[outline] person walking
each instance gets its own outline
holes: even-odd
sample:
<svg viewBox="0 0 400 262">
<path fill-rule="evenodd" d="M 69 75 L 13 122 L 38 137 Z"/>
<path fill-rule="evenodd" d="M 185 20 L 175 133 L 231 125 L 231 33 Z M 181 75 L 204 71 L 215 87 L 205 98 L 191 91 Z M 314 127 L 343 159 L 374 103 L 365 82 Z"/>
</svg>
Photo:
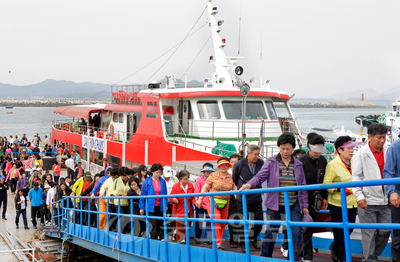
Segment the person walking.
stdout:
<svg viewBox="0 0 400 262">
<path fill-rule="evenodd" d="M 16 190 L 17 186 L 18 179 L 22 176 L 21 175 L 17 167 L 17 164 L 13 162 L 12 169 L 10 169 L 6 178 L 6 182 L 9 181 L 10 181 L 11 185 L 11 192 L 14 194 Z"/>
<path fill-rule="evenodd" d="M 114 185 L 110 193 L 114 196 L 127 196 L 127 193 L 130 189 L 128 181 L 128 172 L 129 172 L 128 168 L 124 167 L 120 167 L 119 170 L 119 178 L 116 180 Z M 115 200 L 114 198 L 114 203 L 117 213 L 126 214 L 130 214 L 129 202 L 128 199 L 124 198 L 125 199 L 120 199 L 116 198 Z M 122 216 L 120 220 L 120 226 L 121 230 L 124 234 L 130 230 L 130 220 L 128 217 Z"/>
<path fill-rule="evenodd" d="M 261 185 L 265 180 L 268 184 L 268 188 L 284 187 L 305 185 L 305 177 L 302 163 L 297 159 L 293 157 L 292 153 L 296 145 L 296 141 L 294 136 L 290 134 L 283 134 L 278 138 L 277 145 L 279 148 L 279 153 L 266 161 L 259 172 L 249 181 L 241 187 L 239 191 L 246 189 L 256 188 Z M 299 191 L 297 192 L 288 192 L 290 209 L 291 221 L 298 222 L 302 221 L 302 216 L 306 216 L 309 212 L 308 207 L 307 191 Z M 285 213 L 284 192 L 275 192 L 267 194 L 264 204 L 268 211 L 271 220 L 281 220 L 281 215 Z M 269 225 L 264 235 L 262 245 L 261 256 L 266 257 L 272 257 L 273 250 L 275 245 L 275 241 L 280 225 Z M 300 257 L 301 235 L 301 227 L 292 227 L 292 238 L 294 250 L 294 260 L 299 261 Z"/>
<path fill-rule="evenodd" d="M 353 164 L 352 181 L 376 180 L 383 178 L 383 172 L 386 153 L 388 147 L 385 145 L 387 129 L 383 124 L 371 124 L 367 130 L 369 142 L 357 151 L 353 160 Z M 353 192 L 357 199 L 358 212 L 360 223 L 390 223 L 390 210 L 388 206 L 388 201 L 384 186 L 373 186 L 369 187 L 359 187 L 353 188 Z M 391 231 L 390 229 L 361 229 L 363 253 L 364 258 L 363 261 L 368 262 L 378 262 L 378 256 L 382 253 L 388 242 Z"/>
<path fill-rule="evenodd" d="M 325 147 L 325 140 L 322 136 L 315 133 L 309 133 L 307 136 L 307 146 L 308 152 L 298 157 L 298 160 L 303 163 L 303 168 L 307 185 L 318 184 L 322 184 L 323 182 L 327 162 L 326 158 L 321 153 L 328 153 L 328 151 Z M 327 195 L 327 190 L 309 190 L 307 192 L 309 207 L 309 214 L 313 221 L 317 221 L 320 209 L 326 210 L 328 208 Z M 311 262 L 313 259 L 313 246 L 312 239 L 314 231 L 314 227 L 307 227 L 306 231 L 302 233 L 302 239 L 301 252 L 304 262 Z"/>
<path fill-rule="evenodd" d="M 61 169 L 61 168 L 58 162 L 56 161 L 55 160 L 52 167 L 54 182 L 58 183 L 60 177 Z"/>
<path fill-rule="evenodd" d="M 245 184 L 251 180 L 261 169 L 264 163 L 264 161 L 259 158 L 260 152 L 260 147 L 256 145 L 250 144 L 247 148 L 247 157 L 237 162 L 233 168 L 232 178 L 237 188 L 241 188 Z M 254 220 L 263 220 L 262 198 L 260 193 L 258 194 L 250 194 L 246 195 L 247 210 L 249 213 L 250 218 L 250 213 L 254 215 Z M 257 241 L 257 238 L 262 229 L 262 225 L 254 225 L 249 232 L 249 241 L 253 246 L 257 250 L 261 248 Z M 238 229 L 240 239 L 240 243 L 242 252 L 246 252 L 245 248 L 244 229 L 243 225 L 240 225 Z M 237 212 L 242 218 L 243 214 L 243 209 L 242 194 L 237 195 L 236 204 Z M 261 184 L 256 187 L 258 188 L 262 188 Z"/>
<path fill-rule="evenodd" d="M 167 195 L 167 189 L 165 180 L 161 177 L 163 170 L 162 164 L 156 163 L 151 166 L 151 174 L 153 174 L 144 180 L 141 190 L 141 195 L 144 196 L 149 195 L 153 196 L 162 195 Z M 146 199 L 147 201 L 148 214 L 151 216 L 163 217 L 163 211 L 168 209 L 168 198 L 159 198 L 155 197 Z M 149 219 L 151 226 L 150 231 L 150 235 L 151 239 L 159 239 L 164 242 L 164 231 L 163 220 L 157 219 Z M 140 213 L 143 217 L 146 208 L 145 199 L 141 198 L 139 203 Z"/>
<path fill-rule="evenodd" d="M 111 177 L 111 170 L 114 168 L 110 166 L 106 168 L 105 173 L 102 177 L 100 177 L 90 194 L 92 198 L 96 196 L 98 193 L 100 196 L 100 189 L 108 178 Z M 103 212 L 106 213 L 107 211 L 107 205 L 108 201 L 104 200 L 106 199 L 99 198 L 98 202 L 98 206 L 99 212 Z M 103 229 L 106 225 L 107 221 L 107 215 L 103 214 L 99 214 L 99 229 Z"/>
<path fill-rule="evenodd" d="M 29 180 L 24 171 L 22 171 L 21 174 L 21 178 L 18 180 L 17 185 L 17 190 L 22 189 L 24 193 L 24 196 L 28 196 L 27 195 L 29 191 Z"/>
<path fill-rule="evenodd" d="M 33 184 L 33 188 L 29 191 L 29 199 L 31 203 L 31 219 L 33 226 L 34 229 L 37 229 L 37 223 L 36 218 L 38 215 L 41 219 L 41 225 L 44 225 L 43 214 L 42 212 L 43 208 L 42 209 L 43 203 L 43 190 L 39 187 L 39 183 L 38 182 L 34 182 Z"/>
<path fill-rule="evenodd" d="M 107 178 L 102 186 L 101 185 L 100 192 L 100 199 L 106 195 L 107 197 L 111 196 L 111 192 L 115 185 L 115 181 L 118 179 L 119 175 L 118 169 L 116 168 L 112 168 L 114 169 L 109 169 L 106 173 L 111 172 L 111 177 Z M 117 213 L 114 203 L 114 202 L 111 198 L 108 203 L 108 213 L 110 213 L 109 218 L 109 224 L 108 222 L 107 224 L 107 220 L 103 222 L 108 226 L 110 231 L 115 231 L 116 219 L 115 213 Z"/>
<path fill-rule="evenodd" d="M 400 177 L 400 139 L 393 141 L 387 151 L 383 173 L 384 179 L 395 178 Z M 389 197 L 389 207 L 391 211 L 391 217 L 392 223 L 400 223 L 400 196 L 399 198 L 400 190 L 400 184 L 394 184 L 392 185 L 387 185 L 385 189 L 386 189 L 386 193 Z M 392 259 L 393 262 L 400 262 L 400 229 L 394 229 L 393 232 L 392 243 L 391 247 Z"/>
<path fill-rule="evenodd" d="M 183 197 L 175 198 L 175 197 L 168 200 L 173 203 L 172 208 L 172 212 L 173 216 L 183 218 L 187 215 L 188 219 L 189 218 L 193 217 L 194 213 L 193 207 L 192 203 L 194 198 L 190 197 L 185 198 Z M 178 178 L 179 182 L 174 185 L 171 191 L 170 195 L 183 194 L 190 194 L 194 193 L 194 189 L 193 184 L 189 182 L 189 178 L 190 174 L 185 170 L 179 171 Z M 176 221 L 176 231 L 175 240 L 183 244 L 186 243 L 186 238 L 185 221 Z M 187 210 L 185 210 L 185 200 L 187 203 Z M 191 222 L 188 222 L 189 227 L 190 229 Z"/>
<path fill-rule="evenodd" d="M 212 163 L 207 162 L 203 164 L 201 172 L 203 175 L 197 178 L 195 185 L 195 189 L 194 193 L 200 193 L 208 177 L 214 172 Z M 195 205 L 196 218 L 202 218 L 211 219 L 207 212 L 207 203 L 206 198 L 203 198 L 202 202 L 200 206 Z M 199 245 L 203 230 L 203 222 L 195 222 L 195 242 Z M 211 244 L 212 235 L 211 226 L 211 222 L 206 222 L 206 226 L 204 234 L 204 243 Z M 199 197 L 195 197 L 196 202 Z"/>
<path fill-rule="evenodd" d="M 70 154 L 67 154 L 67 158 L 69 158 L 65 161 L 65 165 L 67 168 L 67 176 L 71 177 L 72 178 L 74 177 L 75 171 L 74 173 L 75 165 L 74 160 L 72 159 Z"/>
<path fill-rule="evenodd" d="M 236 190 L 237 188 L 232 179 L 232 175 L 229 174 L 228 171 L 231 166 L 227 157 L 221 156 L 223 157 L 219 157 L 217 162 L 219 170 L 208 177 L 206 182 L 202 188 L 201 193 L 212 192 L 220 192 Z M 212 208 L 214 208 L 214 219 L 227 219 L 228 215 L 229 207 L 229 195 L 223 195 L 221 196 L 214 196 L 214 204 L 211 204 L 209 196 L 207 199 L 207 210 L 210 217 Z M 224 250 L 222 238 L 225 229 L 226 223 L 215 223 L 214 227 L 216 232 L 216 242 L 218 250 Z M 202 206 L 203 196 L 200 196 L 196 201 L 196 207 L 199 208 Z"/>
<path fill-rule="evenodd" d="M 16 215 L 15 220 L 16 228 L 19 229 L 19 219 L 21 214 L 22 214 L 24 226 L 24 229 L 29 229 L 27 221 L 26 214 L 27 201 L 28 201 L 26 197 L 23 189 L 18 189 L 17 193 L 14 200 L 15 202 Z"/>
<path fill-rule="evenodd" d="M 127 196 L 140 196 L 141 194 L 141 190 L 139 185 L 140 181 L 138 177 L 134 176 L 129 179 L 129 183 L 130 187 L 129 191 L 127 192 Z M 133 218 L 134 222 L 133 228 L 134 226 L 134 228 L 133 232 L 134 236 L 141 236 L 144 231 L 146 230 L 146 226 L 145 221 L 143 218 L 136 218 Z M 136 199 L 131 199 L 129 204 L 132 205 L 133 215 L 140 215 L 140 211 L 139 204 L 140 199 L 138 198 L 134 198 Z"/>
<path fill-rule="evenodd" d="M 90 172 L 86 172 L 83 176 L 76 181 L 73 187 L 72 194 L 72 195 L 81 196 L 89 196 L 89 194 L 85 195 L 82 195 L 82 191 L 83 193 L 93 182 L 92 177 Z M 78 198 L 76 201 L 77 205 L 77 209 L 84 210 L 88 210 L 90 209 L 88 204 L 89 200 L 88 198 Z M 82 220 L 83 225 L 87 226 L 88 224 L 88 214 L 89 213 L 85 212 L 82 214 L 83 222 Z M 76 223 L 80 223 L 80 215 L 78 212 L 78 222 Z"/>
<path fill-rule="evenodd" d="M 0 209 L 3 205 L 2 218 L 3 220 L 7 220 L 6 216 L 7 208 L 7 201 L 8 203 L 7 196 L 7 191 L 9 188 L 8 184 L 5 181 L 5 176 L 1 176 L 0 179 Z"/>
<path fill-rule="evenodd" d="M 353 147 L 361 145 L 361 143 L 352 142 L 350 136 L 341 136 L 336 139 L 334 146 L 338 154 L 336 158 L 327 164 L 323 184 L 327 183 L 348 182 L 352 180 L 352 167 Z M 342 208 L 340 191 L 345 190 L 347 203 L 348 220 L 351 224 L 355 222 L 357 209 L 357 200 L 351 189 L 345 189 L 336 188 L 334 189 L 328 189 L 328 204 L 332 220 L 332 222 L 342 222 Z M 337 261 L 338 259 L 342 262 L 346 260 L 345 256 L 344 233 L 343 229 L 339 228 L 333 228 L 334 240 L 330 246 L 332 260 Z M 349 229 L 349 234 L 352 234 L 353 229 Z"/>
</svg>

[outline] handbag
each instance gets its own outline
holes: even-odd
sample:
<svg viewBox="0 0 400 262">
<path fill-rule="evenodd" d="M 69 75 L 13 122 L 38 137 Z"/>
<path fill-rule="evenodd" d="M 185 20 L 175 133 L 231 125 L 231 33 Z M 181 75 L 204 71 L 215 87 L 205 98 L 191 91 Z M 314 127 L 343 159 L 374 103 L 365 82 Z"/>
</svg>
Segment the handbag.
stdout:
<svg viewBox="0 0 400 262">
<path fill-rule="evenodd" d="M 214 199 L 214 206 L 218 209 L 223 209 L 227 206 L 228 202 L 228 200 L 222 199 Z"/>
</svg>

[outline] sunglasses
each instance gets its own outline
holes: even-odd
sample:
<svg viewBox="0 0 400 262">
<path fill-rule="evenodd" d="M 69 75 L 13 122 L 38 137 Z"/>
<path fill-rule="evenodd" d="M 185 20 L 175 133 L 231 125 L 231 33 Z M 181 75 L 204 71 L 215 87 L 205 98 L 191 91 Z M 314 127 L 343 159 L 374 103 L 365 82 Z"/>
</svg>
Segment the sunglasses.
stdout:
<svg viewBox="0 0 400 262">
<path fill-rule="evenodd" d="M 147 170 L 142 170 L 142 172 L 147 172 Z"/>
</svg>

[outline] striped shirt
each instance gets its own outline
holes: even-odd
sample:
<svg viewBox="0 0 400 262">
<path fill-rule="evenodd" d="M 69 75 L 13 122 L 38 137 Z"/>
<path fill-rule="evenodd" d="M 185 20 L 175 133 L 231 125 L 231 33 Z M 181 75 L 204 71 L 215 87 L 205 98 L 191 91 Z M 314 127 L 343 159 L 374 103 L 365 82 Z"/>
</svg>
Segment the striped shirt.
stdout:
<svg viewBox="0 0 400 262">
<path fill-rule="evenodd" d="M 276 158 L 279 162 L 279 186 L 282 187 L 296 186 L 297 185 L 297 181 L 294 172 L 294 162 L 293 157 L 288 166 L 283 162 L 281 157 L 279 153 Z M 298 196 L 297 191 L 292 191 L 294 192 L 288 192 L 289 200 L 289 204 L 290 206 L 294 204 L 297 200 L 298 199 L 297 194 Z M 284 193 L 280 191 L 279 198 L 279 203 L 280 207 L 285 205 L 284 200 Z"/>
</svg>

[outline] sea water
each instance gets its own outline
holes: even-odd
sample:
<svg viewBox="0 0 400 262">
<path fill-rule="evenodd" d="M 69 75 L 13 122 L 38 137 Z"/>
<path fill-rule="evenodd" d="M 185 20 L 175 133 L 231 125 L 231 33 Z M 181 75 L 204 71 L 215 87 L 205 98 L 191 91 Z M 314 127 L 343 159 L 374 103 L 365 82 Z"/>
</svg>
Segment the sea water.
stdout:
<svg viewBox="0 0 400 262">
<path fill-rule="evenodd" d="M 21 136 L 25 133 L 30 141 L 34 134 L 38 133 L 43 140 L 45 135 L 50 136 L 52 121 L 56 119 L 68 119 L 69 117 L 53 113 L 55 108 L 53 107 L 16 107 L 12 109 L 0 108 L 0 136 L 9 138 L 10 135 L 17 135 Z M 328 129 L 332 129 L 335 125 L 339 130 L 343 125 L 346 130 L 350 130 L 356 134 L 360 134 L 360 128 L 355 122 L 356 116 L 363 115 L 373 115 L 386 113 L 389 110 L 385 108 L 366 108 L 368 109 L 350 108 L 292 108 L 293 113 L 299 124 L 301 131 L 308 133 L 312 127 Z M 279 114 L 282 108 L 277 108 L 277 113 Z M 9 115 L 7 112 L 13 112 Z M 325 132 L 321 135 L 326 135 Z"/>
</svg>

